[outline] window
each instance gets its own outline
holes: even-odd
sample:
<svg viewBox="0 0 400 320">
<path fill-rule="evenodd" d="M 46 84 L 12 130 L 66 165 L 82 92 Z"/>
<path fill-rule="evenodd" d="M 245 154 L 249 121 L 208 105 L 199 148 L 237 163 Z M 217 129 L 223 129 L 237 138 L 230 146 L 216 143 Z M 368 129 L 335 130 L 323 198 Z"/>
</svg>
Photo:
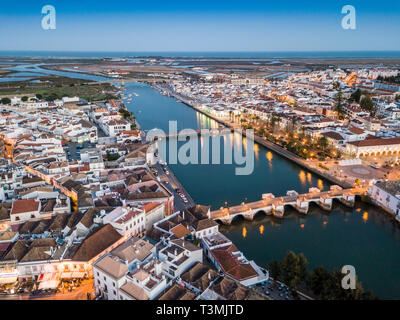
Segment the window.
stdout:
<svg viewBox="0 0 400 320">
<path fill-rule="evenodd" d="M 113 289 L 113 294 L 116 295 L 116 291 L 114 290 Z"/>
<path fill-rule="evenodd" d="M 104 275 L 103 279 L 104 277 L 104 281 L 106 281 L 106 277 Z"/>
<path fill-rule="evenodd" d="M 114 288 L 116 285 L 114 281 L 113 284 Z"/>
<path fill-rule="evenodd" d="M 99 276 L 99 272 L 97 272 L 97 276 Z"/>
</svg>

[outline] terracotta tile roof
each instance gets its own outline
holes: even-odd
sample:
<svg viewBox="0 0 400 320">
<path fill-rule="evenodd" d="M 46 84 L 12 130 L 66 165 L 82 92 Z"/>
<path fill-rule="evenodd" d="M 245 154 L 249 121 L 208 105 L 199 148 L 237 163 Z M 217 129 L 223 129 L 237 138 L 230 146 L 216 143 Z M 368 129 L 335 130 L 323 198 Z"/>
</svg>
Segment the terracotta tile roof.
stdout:
<svg viewBox="0 0 400 320">
<path fill-rule="evenodd" d="M 196 294 L 195 294 L 184 287 L 181 286 L 177 284 L 175 284 L 167 290 L 159 299 L 160 300 L 170 300 L 168 301 L 177 300 L 193 300 L 196 296 Z"/>
<path fill-rule="evenodd" d="M 374 146 L 387 145 L 396 145 L 400 144 L 400 137 L 395 137 L 397 138 L 390 138 L 386 139 L 378 138 L 372 139 L 367 139 L 359 141 L 349 142 L 349 144 L 354 145 L 358 147 Z"/>
<path fill-rule="evenodd" d="M 18 200 L 14 201 L 12 206 L 11 215 L 15 214 L 38 211 L 40 203 L 41 202 L 34 200 L 36 199 L 24 199 L 22 200 Z"/>
<path fill-rule="evenodd" d="M 123 285 L 120 289 L 125 293 L 131 297 L 136 300 L 148 300 L 149 298 L 145 292 L 143 288 L 141 288 L 133 283 L 129 281 L 127 283 Z"/>
<path fill-rule="evenodd" d="M 162 206 L 162 203 L 161 203 L 149 202 L 151 203 L 146 203 L 143 208 L 146 213 L 146 214 L 150 211 L 160 206 Z"/>
<path fill-rule="evenodd" d="M 182 238 L 187 235 L 190 234 L 190 230 L 185 227 L 184 225 L 180 224 L 178 224 L 178 225 L 170 229 L 170 233 L 171 231 L 175 236 L 177 238 Z"/>
<path fill-rule="evenodd" d="M 328 138 L 330 138 L 336 140 L 344 140 L 343 136 L 338 133 L 333 131 L 328 131 L 330 132 L 326 132 L 322 133 L 322 135 Z"/>
<path fill-rule="evenodd" d="M 353 133 L 356 134 L 363 134 L 364 132 L 364 130 L 360 128 L 354 127 L 349 127 L 348 130 Z"/>
<path fill-rule="evenodd" d="M 108 248 L 123 237 L 109 224 L 107 224 L 95 232 L 84 240 L 73 255 L 72 260 L 81 261 L 88 261 L 95 257 L 102 252 Z"/>
<path fill-rule="evenodd" d="M 211 253 L 221 267 L 224 273 L 228 274 L 238 281 L 242 281 L 246 279 L 254 277 L 258 275 L 252 266 L 248 263 L 241 263 L 233 253 L 234 252 L 238 251 L 237 247 L 232 244 L 232 245 L 212 250 Z"/>
<path fill-rule="evenodd" d="M 99 268 L 104 271 L 110 275 L 115 279 L 119 279 L 123 276 L 128 272 L 128 268 L 127 267 L 124 263 L 120 262 L 118 258 L 107 256 L 95 264 L 96 267 Z"/>
</svg>

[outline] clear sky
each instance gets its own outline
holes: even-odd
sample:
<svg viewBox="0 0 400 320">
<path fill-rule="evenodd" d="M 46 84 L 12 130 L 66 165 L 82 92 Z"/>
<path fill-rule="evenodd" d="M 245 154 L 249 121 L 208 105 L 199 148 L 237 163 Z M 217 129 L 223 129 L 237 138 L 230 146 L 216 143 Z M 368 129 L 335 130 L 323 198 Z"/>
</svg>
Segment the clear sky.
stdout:
<svg viewBox="0 0 400 320">
<path fill-rule="evenodd" d="M 280 51 L 310 51 L 385 50 L 400 51 L 400 0 L 347 0 L 298 0 L 294 1 L 284 0 L 202 0 L 198 1 L 154 0 L 150 1 L 94 0 L 50 0 L 44 1 L 28 0 L 2 1 L 0 8 L 0 50 L 103 51 Z M 344 30 L 341 25 L 341 21 L 344 16 L 341 12 L 342 7 L 349 4 L 355 6 L 357 22 L 356 30 Z M 56 30 L 43 30 L 41 25 L 43 5 L 53 5 L 56 10 Z"/>
</svg>

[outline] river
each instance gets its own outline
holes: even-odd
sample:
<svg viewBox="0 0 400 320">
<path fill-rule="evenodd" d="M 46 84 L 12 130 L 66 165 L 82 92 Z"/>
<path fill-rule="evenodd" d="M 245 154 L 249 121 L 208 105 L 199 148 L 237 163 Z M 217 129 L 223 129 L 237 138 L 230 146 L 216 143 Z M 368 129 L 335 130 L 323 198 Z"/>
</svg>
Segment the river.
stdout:
<svg viewBox="0 0 400 320">
<path fill-rule="evenodd" d="M 259 215 L 252 222 L 237 220 L 230 226 L 221 226 L 220 230 L 230 238 L 247 257 L 264 266 L 271 260 L 283 258 L 287 251 L 303 252 L 308 259 L 310 269 L 322 264 L 329 269 L 340 268 L 344 265 L 353 265 L 356 269 L 357 275 L 365 288 L 371 290 L 381 298 L 392 299 L 400 299 L 400 276 L 397 269 L 400 263 L 400 228 L 387 214 L 380 210 L 358 202 L 353 210 L 336 203 L 332 212 L 325 212 L 315 206 L 307 216 L 303 216 L 293 210 L 288 210 L 283 220 Z M 299 166 L 260 146 L 254 147 L 255 157 L 254 173 L 248 176 L 236 176 L 234 165 L 169 165 L 196 203 L 212 206 L 213 210 L 225 204 L 232 205 L 246 201 L 259 200 L 263 193 L 272 193 L 276 195 L 285 195 L 287 190 L 294 190 L 305 193 L 311 185 L 326 189 L 328 184 Z M 127 83 L 125 92 L 133 94 L 133 101 L 127 103 L 128 110 L 134 112 L 143 130 L 157 128 L 168 132 L 169 120 L 177 121 L 179 131 L 186 128 L 198 129 L 219 127 L 215 121 L 172 98 L 160 95 L 157 91 L 145 84 Z"/>
</svg>

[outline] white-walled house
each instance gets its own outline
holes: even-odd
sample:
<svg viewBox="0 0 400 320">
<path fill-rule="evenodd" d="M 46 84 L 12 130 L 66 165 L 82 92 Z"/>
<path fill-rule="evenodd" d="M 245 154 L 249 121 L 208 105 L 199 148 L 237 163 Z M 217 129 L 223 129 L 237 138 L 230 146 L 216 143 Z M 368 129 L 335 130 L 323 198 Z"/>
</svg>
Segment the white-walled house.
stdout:
<svg viewBox="0 0 400 320">
<path fill-rule="evenodd" d="M 397 220 L 400 220 L 400 180 L 395 181 L 379 181 L 374 184 L 371 191 L 371 197 L 375 202 L 381 206 L 386 210 L 390 212 L 395 216 Z"/>
<path fill-rule="evenodd" d="M 21 200 L 17 200 L 13 202 L 10 214 L 11 222 L 12 224 L 24 222 L 24 221 L 40 219 L 40 213 L 41 205 L 40 201 L 33 199 L 23 199 Z"/>
</svg>

